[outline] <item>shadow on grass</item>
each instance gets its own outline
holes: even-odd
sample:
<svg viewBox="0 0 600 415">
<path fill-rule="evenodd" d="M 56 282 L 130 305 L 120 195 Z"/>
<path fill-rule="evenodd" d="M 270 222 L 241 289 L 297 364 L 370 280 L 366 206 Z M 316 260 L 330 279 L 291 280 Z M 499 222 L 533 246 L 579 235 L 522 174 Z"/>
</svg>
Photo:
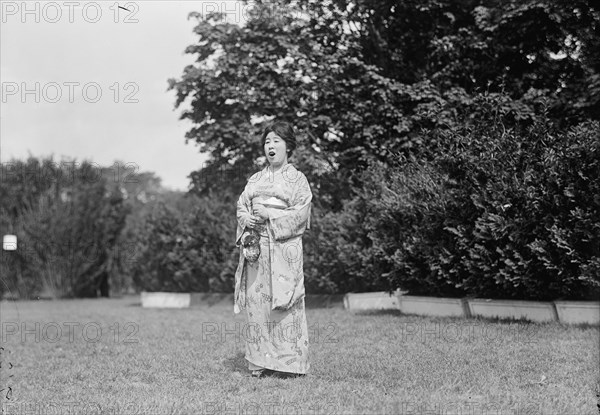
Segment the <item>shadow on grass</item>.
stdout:
<svg viewBox="0 0 600 415">
<path fill-rule="evenodd" d="M 583 331 L 591 329 L 596 329 L 596 330 L 600 329 L 600 323 L 592 324 L 594 323 L 570 323 L 572 324 L 566 323 L 560 323 L 562 327 L 569 328 L 573 328 L 578 329 Z M 599 405 L 599 409 L 600 411 L 600 407 Z"/>
<path fill-rule="evenodd" d="M 529 320 L 525 318 L 513 318 L 489 317 L 476 316 L 468 318 L 469 320 L 480 321 L 484 323 L 509 324 L 534 325 L 541 325 L 554 324 L 557 323 L 553 321 L 545 322 L 538 322 Z"/>
<path fill-rule="evenodd" d="M 415 314 L 411 314 L 403 313 L 399 310 L 389 309 L 384 309 L 382 310 L 366 310 L 354 311 L 353 314 L 357 316 L 390 316 L 407 318 L 412 319 L 424 319 L 432 321 L 443 321 L 450 322 L 463 321 L 480 322 L 484 324 L 511 324 L 543 326 L 564 325 L 562 323 L 554 321 L 542 322 L 531 321 L 524 318 L 517 319 L 513 318 L 496 318 L 477 316 L 466 317 L 454 316 L 426 316 Z M 574 327 L 580 329 L 596 328 L 599 325 L 587 324 L 579 324 L 575 325 L 565 325 L 567 327 Z"/>
<path fill-rule="evenodd" d="M 364 310 L 356 311 L 352 314 L 359 316 L 390 316 L 405 317 L 409 315 L 403 313 L 399 310 L 389 309 L 383 309 L 379 310 Z"/>
<path fill-rule="evenodd" d="M 243 373 L 248 371 L 248 362 L 245 358 L 244 352 L 238 351 L 235 356 L 231 356 L 231 357 L 224 359 L 223 363 L 225 368 L 232 372 L 239 372 Z"/>
<path fill-rule="evenodd" d="M 232 293 L 190 293 L 190 308 L 196 308 L 220 306 L 229 306 L 233 307 L 234 302 Z M 333 309 L 331 308 L 343 309 L 343 297 L 345 296 L 340 294 L 336 295 L 309 294 L 305 296 L 305 307 L 308 309 Z M 142 304 L 137 297 L 132 303 L 128 304 L 128 307 L 141 307 Z"/>
<path fill-rule="evenodd" d="M 333 295 L 321 294 L 305 294 L 305 307 L 308 309 L 333 308 L 344 309 L 343 302 L 344 295 L 342 294 Z"/>
</svg>

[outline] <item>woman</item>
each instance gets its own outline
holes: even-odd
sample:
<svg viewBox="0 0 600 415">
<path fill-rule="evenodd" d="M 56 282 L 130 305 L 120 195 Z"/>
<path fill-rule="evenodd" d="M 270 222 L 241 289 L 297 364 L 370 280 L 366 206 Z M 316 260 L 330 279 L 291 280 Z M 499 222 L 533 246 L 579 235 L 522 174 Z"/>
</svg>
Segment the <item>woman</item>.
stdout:
<svg viewBox="0 0 600 415">
<path fill-rule="evenodd" d="M 239 263 L 235 276 L 235 296 L 234 313 L 238 314 L 245 308 L 248 322 L 244 335 L 246 342 L 246 357 L 254 377 L 275 373 L 290 376 L 306 374 L 309 368 L 308 351 L 308 334 L 304 300 L 304 282 L 302 248 L 302 234 L 310 225 L 310 215 L 312 195 L 306 176 L 287 162 L 297 145 L 293 127 L 286 122 L 276 122 L 265 128 L 262 137 L 263 149 L 269 163 L 267 167 L 251 176 L 237 203 L 237 218 L 238 222 L 236 245 L 242 246 Z"/>
</svg>

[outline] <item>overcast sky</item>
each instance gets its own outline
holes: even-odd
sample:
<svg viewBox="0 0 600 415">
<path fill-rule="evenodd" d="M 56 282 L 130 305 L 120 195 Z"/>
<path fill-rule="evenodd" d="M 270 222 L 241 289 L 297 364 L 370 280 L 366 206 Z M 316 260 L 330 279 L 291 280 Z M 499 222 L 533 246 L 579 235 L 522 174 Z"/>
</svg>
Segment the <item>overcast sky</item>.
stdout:
<svg viewBox="0 0 600 415">
<path fill-rule="evenodd" d="M 174 110 L 175 92 L 167 90 L 167 79 L 180 77 L 185 66 L 193 62 L 194 56 L 182 53 L 186 47 L 199 39 L 192 31 L 196 19 L 186 20 L 190 11 L 204 12 L 216 8 L 229 13 L 228 18 L 243 19 L 243 10 L 235 2 L 181 1 L 142 0 L 133 2 L 100 1 L 96 2 L 80 1 L 73 7 L 67 2 L 26 2 L 27 14 L 20 1 L 1 1 L 0 42 L 0 76 L 2 84 L 2 99 L 0 113 L 0 158 L 3 163 L 14 157 L 25 158 L 30 153 L 36 156 L 54 155 L 55 162 L 65 157 L 90 160 L 101 165 L 111 165 L 115 160 L 137 164 L 140 171 L 154 171 L 167 187 L 184 190 L 189 184 L 188 173 L 201 167 L 204 160 L 195 143 L 186 144 L 184 135 L 192 123 L 178 120 L 181 109 Z M 114 4 L 126 7 L 129 11 L 117 8 Z M 34 91 L 23 95 L 24 90 Z"/>
</svg>

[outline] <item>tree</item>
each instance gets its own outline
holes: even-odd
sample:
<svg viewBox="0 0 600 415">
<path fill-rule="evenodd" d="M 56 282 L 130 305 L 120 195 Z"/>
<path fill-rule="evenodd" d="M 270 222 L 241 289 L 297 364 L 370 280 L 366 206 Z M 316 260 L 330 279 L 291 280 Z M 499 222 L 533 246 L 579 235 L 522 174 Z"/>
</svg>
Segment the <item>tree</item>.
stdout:
<svg viewBox="0 0 600 415">
<path fill-rule="evenodd" d="M 423 141 L 422 129 L 445 128 L 457 120 L 452 108 L 468 102 L 478 91 L 505 92 L 516 101 L 532 102 L 542 97 L 549 100 L 550 115 L 568 126 L 588 117 L 599 118 L 600 93 L 597 27 L 600 23 L 598 8 L 584 1 L 574 3 L 545 1 L 509 2 L 442 1 L 418 0 L 407 2 L 363 0 L 324 2 L 282 0 L 278 2 L 257 2 L 244 27 L 228 23 L 223 15 L 190 13 L 199 21 L 195 31 L 199 36 L 199 42 L 188 47 L 185 52 L 197 55 L 197 64 L 186 67 L 181 80 L 169 79 L 169 88 L 177 91 L 176 107 L 191 96 L 191 109 L 183 111 L 181 118 L 188 118 L 197 125 L 186 134 L 186 139 L 195 141 L 212 157 L 207 168 L 194 174 L 194 188 L 199 191 L 222 183 L 214 179 L 223 171 L 236 177 L 230 184 L 239 191 L 247 174 L 262 165 L 258 136 L 267 119 L 277 118 L 292 121 L 301 133 L 302 139 L 297 160 L 320 196 L 319 200 L 336 209 L 341 207 L 338 190 L 349 190 L 347 177 L 353 181 L 372 159 L 387 161 L 391 152 L 414 153 L 429 145 Z"/>
<path fill-rule="evenodd" d="M 116 240 L 124 225 L 128 209 L 124 204 L 121 192 L 108 186 L 101 173 L 101 169 L 86 161 L 80 164 L 72 162 L 68 171 L 49 159 L 39 160 L 31 157 L 25 162 L 12 160 L 9 167 L 18 173 L 10 180 L 2 181 L 1 189 L 4 196 L 0 203 L 4 232 L 17 234 L 20 248 L 12 255 L 3 255 L 4 269 L 8 281 L 19 290 L 21 296 L 26 297 L 34 296 L 44 290 L 51 290 L 54 295 L 72 297 L 101 295 L 108 296 L 110 280 L 114 275 L 121 259 Z"/>
</svg>

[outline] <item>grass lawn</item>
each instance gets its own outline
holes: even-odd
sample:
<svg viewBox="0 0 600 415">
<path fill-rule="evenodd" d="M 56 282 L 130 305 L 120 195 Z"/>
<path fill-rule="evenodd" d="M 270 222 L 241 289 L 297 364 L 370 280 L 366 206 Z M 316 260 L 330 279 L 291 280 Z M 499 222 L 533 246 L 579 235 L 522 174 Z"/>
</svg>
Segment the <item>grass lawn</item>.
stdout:
<svg viewBox="0 0 600 415">
<path fill-rule="evenodd" d="M 141 308 L 139 296 L 114 299 L 0 302 L 0 318 L 2 322 L 0 389 L 5 413 L 24 413 L 239 414 L 352 414 L 363 413 L 438 414 L 598 414 L 599 356 L 599 327 L 571 327 L 558 324 L 532 324 L 517 322 L 414 317 L 392 312 L 351 313 L 340 309 L 308 309 L 307 314 L 310 336 L 310 373 L 304 379 L 251 378 L 244 359 L 245 321 L 243 315 L 233 317 L 232 304 L 225 303 L 179 310 Z"/>
</svg>

